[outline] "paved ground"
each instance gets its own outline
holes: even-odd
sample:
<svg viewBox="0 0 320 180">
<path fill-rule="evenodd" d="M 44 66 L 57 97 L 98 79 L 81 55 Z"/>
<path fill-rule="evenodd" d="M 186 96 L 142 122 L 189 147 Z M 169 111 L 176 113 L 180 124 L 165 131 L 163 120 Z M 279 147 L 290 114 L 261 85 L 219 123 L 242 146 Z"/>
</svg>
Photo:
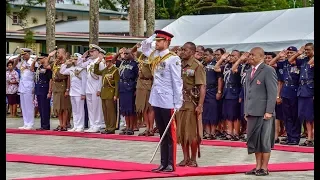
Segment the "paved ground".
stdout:
<svg viewBox="0 0 320 180">
<path fill-rule="evenodd" d="M 79 138 L 73 137 L 51 136 L 28 135 L 16 134 L 6 134 L 6 153 L 15 153 L 26 154 L 77 157 L 93 158 L 148 163 L 154 150 L 156 143 L 148 142 L 120 141 L 100 139 Z M 76 168 L 25 164 L 21 163 L 7 163 L 6 172 L 7 170 L 7 179 L 31 177 L 41 177 L 58 175 L 87 174 L 105 172 L 110 172 L 110 171 Z M 246 149 L 242 148 L 217 147 L 207 146 L 202 146 L 202 158 L 198 160 L 200 166 L 228 165 L 239 164 L 254 164 L 254 157 L 246 155 Z M 229 180 L 238 179 L 259 179 L 301 179 L 308 180 L 314 179 L 314 171 L 308 171 L 306 172 L 290 172 L 272 173 L 269 177 L 265 178 L 249 177 L 241 174 L 233 175 L 175 178 L 176 179 L 196 180 L 213 179 Z M 271 156 L 270 163 L 291 162 L 296 162 L 313 161 L 315 155 L 311 154 L 294 153 L 290 152 L 273 151 Z M 22 119 L 7 119 L 7 128 L 15 128 L 23 125 Z M 181 148 L 179 146 L 178 151 L 178 161 L 180 161 L 182 156 Z M 57 120 L 51 120 L 52 129 L 57 126 Z M 159 152 L 154 159 L 154 163 L 159 163 Z M 37 119 L 34 127 L 39 127 L 39 119 Z"/>
</svg>

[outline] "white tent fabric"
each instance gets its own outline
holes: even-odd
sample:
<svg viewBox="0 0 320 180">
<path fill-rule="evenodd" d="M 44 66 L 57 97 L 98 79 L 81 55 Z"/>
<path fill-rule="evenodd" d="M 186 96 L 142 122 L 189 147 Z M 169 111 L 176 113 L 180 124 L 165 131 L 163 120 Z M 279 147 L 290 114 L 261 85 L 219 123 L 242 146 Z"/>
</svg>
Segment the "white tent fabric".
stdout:
<svg viewBox="0 0 320 180">
<path fill-rule="evenodd" d="M 283 10 L 258 12 L 209 15 L 183 16 L 178 19 L 164 28 L 162 29 L 169 32 L 175 36 L 171 42 L 171 46 L 181 46 L 186 42 L 190 41 L 195 43 L 197 45 L 201 45 L 215 49 L 220 48 L 224 48 L 228 51 L 235 49 L 243 51 L 248 51 L 254 47 L 259 46 L 265 49 L 265 51 L 279 51 L 291 46 L 296 46 L 297 48 L 309 42 L 314 42 L 314 7 L 308 8 L 300 8 Z"/>
</svg>

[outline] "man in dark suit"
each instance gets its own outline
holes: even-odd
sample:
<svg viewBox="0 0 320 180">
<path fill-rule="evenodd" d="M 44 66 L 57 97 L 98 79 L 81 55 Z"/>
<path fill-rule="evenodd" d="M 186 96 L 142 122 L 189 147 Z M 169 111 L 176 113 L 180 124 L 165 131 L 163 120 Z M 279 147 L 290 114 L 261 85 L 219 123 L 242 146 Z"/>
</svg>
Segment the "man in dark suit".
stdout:
<svg viewBox="0 0 320 180">
<path fill-rule="evenodd" d="M 256 161 L 256 168 L 255 168 L 245 174 L 248 175 L 265 176 L 269 174 L 268 169 L 268 164 L 270 157 L 271 149 L 274 145 L 275 125 L 275 107 L 277 95 L 277 76 L 276 71 L 272 67 L 265 64 L 264 61 L 264 50 L 259 47 L 255 47 L 250 51 L 249 58 L 249 62 L 252 66 L 248 73 L 245 84 L 245 93 L 244 110 L 245 118 L 247 121 L 247 144 L 248 154 L 255 153 Z"/>
</svg>

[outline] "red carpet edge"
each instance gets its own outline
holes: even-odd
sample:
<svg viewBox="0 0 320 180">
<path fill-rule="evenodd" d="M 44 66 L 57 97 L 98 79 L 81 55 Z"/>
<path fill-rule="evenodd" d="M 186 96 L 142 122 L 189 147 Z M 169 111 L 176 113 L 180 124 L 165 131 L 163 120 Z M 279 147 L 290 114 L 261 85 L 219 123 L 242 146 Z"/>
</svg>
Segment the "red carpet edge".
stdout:
<svg viewBox="0 0 320 180">
<path fill-rule="evenodd" d="M 150 142 L 157 142 L 159 141 L 159 137 L 150 137 L 136 136 L 116 135 L 118 134 L 108 135 L 95 133 L 91 133 L 69 132 L 65 132 L 47 131 L 25 130 L 13 129 L 7 128 L 5 133 L 20 134 L 45 135 L 60 136 L 68 136 L 72 137 L 91 138 L 104 139 L 117 140 L 137 141 Z M 244 142 L 236 142 L 217 140 L 203 140 L 201 145 L 210 146 L 236 147 L 241 148 L 246 148 L 246 143 Z M 275 145 L 274 150 L 290 152 L 310 153 L 314 153 L 314 148 L 306 147 L 293 146 L 279 145 Z"/>
</svg>

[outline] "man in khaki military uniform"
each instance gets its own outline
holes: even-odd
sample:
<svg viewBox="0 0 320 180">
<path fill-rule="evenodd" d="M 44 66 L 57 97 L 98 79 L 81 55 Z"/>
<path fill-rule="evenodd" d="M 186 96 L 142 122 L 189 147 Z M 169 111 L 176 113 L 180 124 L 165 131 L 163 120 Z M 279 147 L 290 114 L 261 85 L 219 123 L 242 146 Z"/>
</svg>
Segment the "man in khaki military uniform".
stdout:
<svg viewBox="0 0 320 180">
<path fill-rule="evenodd" d="M 100 133 L 105 134 L 115 134 L 117 120 L 115 108 L 117 99 L 119 98 L 118 84 L 120 77 L 118 69 L 115 67 L 111 61 L 113 57 L 112 55 L 107 55 L 105 59 L 106 68 L 102 69 L 104 70 L 99 70 L 99 65 L 102 60 L 102 59 L 101 55 L 98 60 L 94 65 L 94 74 L 100 75 L 102 76 L 102 80 L 101 95 L 100 95 L 102 102 L 102 108 L 106 127 L 105 130 Z"/>
<path fill-rule="evenodd" d="M 67 124 L 69 113 L 71 113 L 71 103 L 69 94 L 70 82 L 70 77 L 66 75 L 62 75 L 60 72 L 61 65 L 65 62 L 66 58 L 66 53 L 65 49 L 61 48 L 59 49 L 54 51 L 50 53 L 44 64 L 44 68 L 53 70 L 52 71 L 52 78 L 51 85 L 52 89 L 49 89 L 49 94 L 53 93 L 53 110 L 58 116 L 59 122 L 59 126 L 53 131 L 67 131 Z M 56 54 L 57 59 L 50 63 L 49 64 L 49 60 Z"/>
<path fill-rule="evenodd" d="M 206 76 L 205 71 L 202 64 L 194 57 L 196 50 L 195 44 L 191 42 L 186 42 L 182 48 L 182 52 L 180 56 L 182 59 L 182 68 L 183 90 L 183 96 L 184 102 L 180 110 L 176 115 L 177 125 L 177 142 L 182 146 L 184 158 L 177 166 L 184 166 L 197 167 L 196 157 L 199 146 L 202 136 L 202 119 L 201 117 L 203 109 L 203 104 L 206 91 L 205 87 L 206 83 Z M 190 146 L 191 148 L 191 159 L 190 156 Z"/>
</svg>

